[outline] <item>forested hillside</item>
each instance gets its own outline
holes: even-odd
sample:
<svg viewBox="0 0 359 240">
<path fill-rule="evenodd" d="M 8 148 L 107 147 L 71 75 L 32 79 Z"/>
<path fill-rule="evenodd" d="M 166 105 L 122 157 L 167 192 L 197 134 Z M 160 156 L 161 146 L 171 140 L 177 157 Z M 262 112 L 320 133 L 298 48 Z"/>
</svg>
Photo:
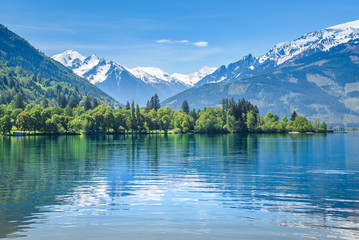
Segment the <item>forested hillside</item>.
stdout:
<svg viewBox="0 0 359 240">
<path fill-rule="evenodd" d="M 36 76 L 30 72 L 24 70 L 20 67 L 10 67 L 6 64 L 0 62 L 0 104 L 14 104 L 15 98 L 20 93 L 25 103 L 42 104 L 46 98 L 48 105 L 56 106 L 57 104 L 58 96 L 65 97 L 67 104 L 72 98 L 79 102 L 83 99 L 84 92 L 68 83 L 54 81 L 54 80 L 43 78 L 41 74 L 37 74 Z"/>
<path fill-rule="evenodd" d="M 6 91 L 1 93 L 3 101 L 8 102 L 9 92 L 12 96 L 22 90 L 28 98 L 33 100 L 39 97 L 50 97 L 49 101 L 54 101 L 53 96 L 57 96 L 58 92 L 68 95 L 71 88 L 74 95 L 76 92 L 78 97 L 88 95 L 98 98 L 111 106 L 117 106 L 118 104 L 115 100 L 90 83 L 86 80 L 78 76 L 61 64 L 40 52 L 25 40 L 9 30 L 4 26 L 0 24 L 0 58 L 3 75 L 11 81 L 15 82 L 16 87 L 13 86 L 2 88 Z M 54 95 L 49 88 L 57 88 Z M 23 87 L 31 87 L 28 92 Z M 29 91 L 37 90 L 31 95 Z M 18 68 L 17 70 L 13 69 L 13 71 L 9 67 Z M 42 91 L 47 91 L 47 95 Z M 32 80 L 25 80 L 28 78 Z M 66 88 L 68 92 L 65 92 Z"/>
</svg>

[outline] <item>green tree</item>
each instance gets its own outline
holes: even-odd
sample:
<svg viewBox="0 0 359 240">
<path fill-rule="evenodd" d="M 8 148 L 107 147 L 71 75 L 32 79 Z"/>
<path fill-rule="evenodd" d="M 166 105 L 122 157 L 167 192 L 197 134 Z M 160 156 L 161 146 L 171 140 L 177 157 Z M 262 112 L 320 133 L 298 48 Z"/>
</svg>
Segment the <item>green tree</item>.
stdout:
<svg viewBox="0 0 359 240">
<path fill-rule="evenodd" d="M 183 111 L 187 114 L 189 114 L 189 106 L 187 100 L 184 100 L 181 107 Z"/>
<path fill-rule="evenodd" d="M 25 107 L 23 97 L 21 93 L 19 93 L 16 95 L 15 102 L 15 108 L 22 109 L 26 108 Z"/>
<path fill-rule="evenodd" d="M 139 105 L 137 103 L 136 105 L 136 116 L 137 130 L 140 130 L 138 131 L 143 132 L 145 129 L 145 121 L 143 116 L 140 111 Z"/>
<path fill-rule="evenodd" d="M 12 128 L 12 124 L 10 116 L 7 114 L 4 115 L 4 116 L 0 118 L 0 131 L 4 136 L 6 133 L 10 133 L 10 132 Z"/>
<path fill-rule="evenodd" d="M 126 104 L 125 109 L 128 110 L 131 108 L 130 105 L 129 101 L 127 101 Z"/>
<path fill-rule="evenodd" d="M 91 104 L 90 100 L 88 96 L 86 96 L 85 99 L 84 103 L 84 107 L 85 111 L 87 111 L 91 109 Z"/>
<path fill-rule="evenodd" d="M 69 102 L 69 107 L 74 108 L 76 108 L 78 105 L 78 100 L 73 96 L 71 96 Z"/>
<path fill-rule="evenodd" d="M 45 123 L 45 132 L 47 133 L 51 133 L 53 134 L 58 133 L 58 126 L 55 120 L 56 119 L 50 118 L 52 119 L 47 119 Z"/>
<path fill-rule="evenodd" d="M 62 97 L 62 95 L 58 89 L 57 96 L 57 106 L 60 107 L 61 107 Z"/>
<path fill-rule="evenodd" d="M 96 126 L 98 130 L 103 131 L 105 130 L 105 119 L 104 114 L 101 113 L 101 112 L 97 112 L 93 114 L 93 117 L 95 121 L 95 126 Z"/>
<path fill-rule="evenodd" d="M 42 109 L 39 105 L 38 105 L 31 109 L 29 113 L 31 117 L 31 127 L 33 131 L 41 131 L 43 127 L 44 124 L 43 119 L 41 115 Z"/>
<path fill-rule="evenodd" d="M 112 126 L 113 130 L 114 128 L 115 133 L 118 133 L 121 127 L 126 130 L 125 115 L 124 116 L 121 112 L 117 112 L 115 113 L 114 114 L 114 120 Z"/>
<path fill-rule="evenodd" d="M 254 132 L 256 129 L 256 119 L 254 115 L 253 110 L 252 110 L 248 112 L 247 111 L 247 115 L 246 124 L 249 132 Z"/>
<path fill-rule="evenodd" d="M 133 131 L 137 131 L 138 127 L 137 125 L 137 121 L 135 111 L 135 104 L 133 100 L 131 103 L 131 130 Z"/>
<path fill-rule="evenodd" d="M 226 125 L 223 127 L 229 132 L 237 132 L 238 130 L 238 126 L 237 122 L 234 117 L 234 116 L 228 113 L 227 112 L 226 121 Z"/>
<path fill-rule="evenodd" d="M 197 121 L 196 122 L 195 128 L 197 132 L 208 133 L 217 133 L 222 132 L 225 130 L 223 128 L 222 111 L 221 109 L 213 108 L 205 108 L 199 113 L 199 117 Z M 219 112 L 218 112 L 220 109 L 220 115 Z"/>
<path fill-rule="evenodd" d="M 99 107 L 99 104 L 97 98 L 94 98 L 93 105 L 94 106 L 91 108 L 95 109 L 98 105 Z"/>
<path fill-rule="evenodd" d="M 164 115 L 161 120 L 162 120 L 163 124 L 162 126 L 165 133 L 167 133 L 170 125 L 171 120 L 170 119 L 168 115 Z"/>
<path fill-rule="evenodd" d="M 295 121 L 295 118 L 298 116 L 296 112 L 297 111 L 293 111 L 293 113 L 291 115 L 290 121 Z"/>
<path fill-rule="evenodd" d="M 60 105 L 61 108 L 65 108 L 67 105 L 67 101 L 65 95 L 62 95 Z"/>
<path fill-rule="evenodd" d="M 328 131 L 327 130 L 327 126 L 325 122 L 323 121 L 321 124 L 321 130 L 324 132 Z"/>
<path fill-rule="evenodd" d="M 30 114 L 26 112 L 21 112 L 17 117 L 16 124 L 19 128 L 21 130 L 25 131 L 29 131 L 31 128 L 32 120 Z"/>
<path fill-rule="evenodd" d="M 156 111 L 161 107 L 160 105 L 160 101 L 158 96 L 156 92 L 155 95 L 153 96 L 152 109 L 153 107 Z"/>
<path fill-rule="evenodd" d="M 153 109 L 150 101 L 148 100 L 146 103 L 146 110 L 147 112 L 151 110 L 152 109 Z"/>
<path fill-rule="evenodd" d="M 197 114 L 195 109 L 192 109 L 189 114 L 194 120 L 195 122 L 197 119 Z"/>
<path fill-rule="evenodd" d="M 42 107 L 45 108 L 49 107 L 49 103 L 47 99 L 48 98 L 44 98 L 42 103 Z"/>
<path fill-rule="evenodd" d="M 68 126 L 68 130 L 73 133 L 80 133 L 82 129 L 83 123 L 81 119 L 79 118 L 75 118 L 70 121 L 69 120 Z"/>
<path fill-rule="evenodd" d="M 106 130 L 106 132 L 109 132 L 109 129 L 113 127 L 115 120 L 115 118 L 112 112 L 110 111 L 109 111 L 105 113 L 104 116 L 104 123 Z"/>
<path fill-rule="evenodd" d="M 10 117 L 12 122 L 16 124 L 14 125 L 19 129 L 17 124 L 16 123 L 17 118 L 18 116 L 22 111 L 22 109 L 15 109 L 11 112 Z"/>
</svg>

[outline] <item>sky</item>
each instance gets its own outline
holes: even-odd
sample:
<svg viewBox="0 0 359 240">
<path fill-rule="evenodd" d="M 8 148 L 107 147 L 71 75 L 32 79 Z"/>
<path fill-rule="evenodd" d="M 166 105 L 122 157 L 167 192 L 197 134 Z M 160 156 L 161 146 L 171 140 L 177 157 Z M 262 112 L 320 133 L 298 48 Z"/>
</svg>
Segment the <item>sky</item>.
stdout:
<svg viewBox="0 0 359 240">
<path fill-rule="evenodd" d="M 77 51 L 86 56 L 93 54 L 118 63 L 129 68 L 140 66 L 158 67 L 169 73 L 180 73 L 187 74 L 197 71 L 204 66 L 217 67 L 231 63 L 250 53 L 256 56 L 262 55 L 277 43 L 293 40 L 309 32 L 335 25 L 359 19 L 359 0 L 317 0 L 285 1 L 273 0 L 269 1 L 213 0 L 180 0 L 151 1 L 147 0 L 103 0 L 99 1 L 69 0 L 56 1 L 40 0 L 15 0 L 7 1 L 1 0 L 0 23 L 27 40 L 39 50 L 50 56 L 72 49 Z"/>
</svg>

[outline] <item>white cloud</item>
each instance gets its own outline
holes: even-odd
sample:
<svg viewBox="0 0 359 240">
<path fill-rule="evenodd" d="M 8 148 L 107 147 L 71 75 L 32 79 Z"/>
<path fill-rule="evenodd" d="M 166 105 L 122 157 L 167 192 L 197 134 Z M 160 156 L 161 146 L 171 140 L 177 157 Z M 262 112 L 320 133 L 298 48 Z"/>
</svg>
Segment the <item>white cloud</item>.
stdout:
<svg viewBox="0 0 359 240">
<path fill-rule="evenodd" d="M 165 39 L 162 39 L 154 41 L 157 43 L 172 44 L 184 44 L 193 45 L 199 47 L 204 47 L 208 46 L 208 42 L 203 41 L 195 42 L 191 42 L 187 40 L 173 40 Z"/>
<path fill-rule="evenodd" d="M 159 39 L 161 40 L 157 40 L 154 42 L 161 43 L 171 43 L 171 40 L 167 39 Z"/>
<path fill-rule="evenodd" d="M 197 42 L 193 43 L 194 45 L 200 47 L 204 47 L 208 46 L 208 42 L 202 41 Z"/>
</svg>

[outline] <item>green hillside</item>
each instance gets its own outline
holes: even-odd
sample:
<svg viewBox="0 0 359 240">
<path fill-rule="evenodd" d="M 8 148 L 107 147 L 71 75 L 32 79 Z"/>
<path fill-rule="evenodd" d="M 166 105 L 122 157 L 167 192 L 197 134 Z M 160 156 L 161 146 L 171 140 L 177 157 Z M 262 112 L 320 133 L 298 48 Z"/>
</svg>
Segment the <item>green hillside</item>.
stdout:
<svg viewBox="0 0 359 240">
<path fill-rule="evenodd" d="M 9 30 L 4 26 L 0 24 L 0 66 L 2 74 L 2 81 L 4 77 L 10 81 L 15 83 L 15 86 L 9 86 L 2 84 L 0 100 L 4 103 L 9 103 L 9 96 L 13 96 L 19 92 L 23 92 L 27 100 L 31 102 L 38 102 L 40 98 L 47 97 L 50 102 L 54 102 L 58 91 L 68 96 L 73 95 L 82 98 L 87 95 L 97 98 L 111 106 L 117 106 L 119 103 L 102 91 L 84 79 L 79 77 L 70 70 L 54 60 L 40 52 L 25 40 Z"/>
<path fill-rule="evenodd" d="M 24 70 L 20 67 L 9 67 L 9 65 L 2 62 L 0 62 L 0 104 L 9 104 L 13 101 L 16 94 L 21 93 L 25 102 L 28 103 L 40 104 L 45 98 L 48 99 L 50 105 L 56 105 L 57 95 L 59 93 L 63 94 L 68 101 L 72 96 L 80 102 L 83 98 L 84 92 L 79 90 L 78 88 L 68 83 L 53 81 L 53 80 L 44 78 L 39 74 L 36 76 L 30 72 Z"/>
</svg>

